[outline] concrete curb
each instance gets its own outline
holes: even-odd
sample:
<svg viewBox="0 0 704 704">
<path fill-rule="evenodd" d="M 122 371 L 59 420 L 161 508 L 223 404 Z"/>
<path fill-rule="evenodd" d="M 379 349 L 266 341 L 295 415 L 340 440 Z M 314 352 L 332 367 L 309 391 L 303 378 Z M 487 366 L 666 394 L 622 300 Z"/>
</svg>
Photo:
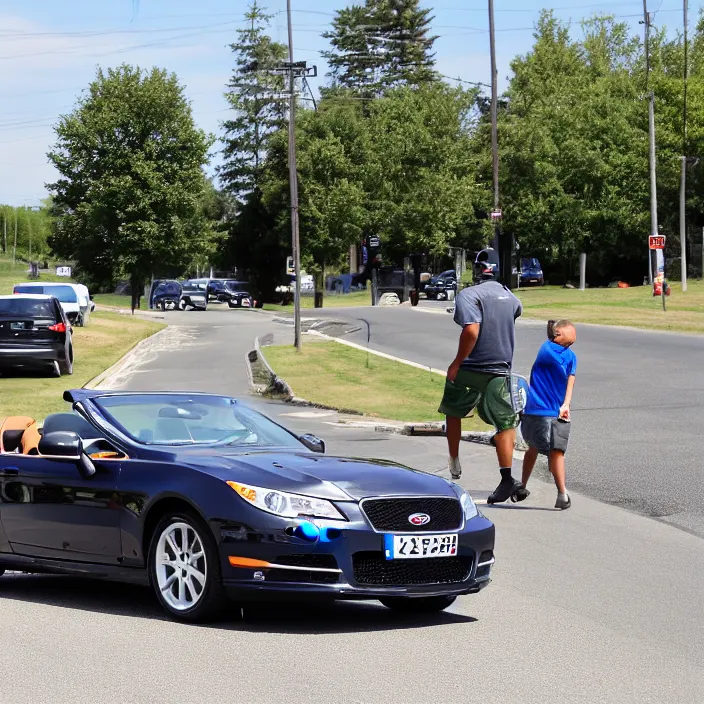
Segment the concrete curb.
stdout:
<svg viewBox="0 0 704 704">
<path fill-rule="evenodd" d="M 284 394 L 283 400 L 294 405 L 334 411 L 348 415 L 365 416 L 357 410 L 315 403 L 296 396 L 291 386 L 274 372 L 262 351 L 261 338 L 257 337 L 254 342 L 254 349 L 246 355 L 247 371 L 253 393 L 261 394 L 273 391 Z M 445 437 L 444 422 L 393 423 L 370 419 L 369 421 L 339 421 L 340 424 L 351 427 L 372 429 L 374 432 L 394 434 L 411 437 Z M 309 331 L 308 333 L 376 354 L 408 365 L 426 370 L 428 367 L 377 352 L 356 344 L 330 337 L 316 331 Z M 495 432 L 489 431 L 464 431 L 461 440 L 489 446 Z M 270 378 L 269 384 L 263 388 L 254 382 L 251 365 L 259 360 L 263 364 Z M 520 452 L 527 449 L 520 434 L 519 428 L 515 449 Z M 431 369 L 432 372 L 444 375 L 446 373 Z"/>
<path fill-rule="evenodd" d="M 168 326 L 137 343 L 129 350 L 115 363 L 85 384 L 82 388 L 91 389 L 95 389 L 106 379 L 114 375 L 120 371 L 137 355 L 146 347 L 153 344 L 154 340 L 165 333 L 168 328 Z"/>
</svg>

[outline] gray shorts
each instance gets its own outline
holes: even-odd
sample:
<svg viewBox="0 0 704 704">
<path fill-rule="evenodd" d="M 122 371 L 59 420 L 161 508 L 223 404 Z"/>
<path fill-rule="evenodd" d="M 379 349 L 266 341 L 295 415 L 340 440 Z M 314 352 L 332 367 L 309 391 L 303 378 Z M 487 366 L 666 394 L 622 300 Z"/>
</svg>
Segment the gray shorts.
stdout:
<svg viewBox="0 0 704 704">
<path fill-rule="evenodd" d="M 558 420 L 558 417 L 527 415 L 523 414 L 521 422 L 521 433 L 526 443 L 531 447 L 537 449 L 540 454 L 547 455 L 553 450 L 566 452 L 570 433 L 571 423 Z"/>
</svg>

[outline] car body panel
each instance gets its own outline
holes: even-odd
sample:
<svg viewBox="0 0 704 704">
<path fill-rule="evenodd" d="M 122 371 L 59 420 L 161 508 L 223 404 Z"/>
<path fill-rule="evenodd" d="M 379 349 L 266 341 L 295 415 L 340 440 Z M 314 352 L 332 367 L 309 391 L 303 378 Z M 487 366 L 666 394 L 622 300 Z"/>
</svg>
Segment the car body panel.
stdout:
<svg viewBox="0 0 704 704">
<path fill-rule="evenodd" d="M 75 389 L 64 393 L 64 399 L 73 405 L 74 413 L 51 416 L 44 421 L 49 434 L 59 427 L 57 419 L 80 428 L 86 452 L 112 447 L 120 458 L 95 460 L 96 476 L 83 478 L 74 459 L 0 453 L 0 567 L 44 571 L 57 571 L 146 584 L 150 525 L 153 529 L 168 502 L 178 501 L 207 524 L 218 551 L 224 588 L 235 598 L 271 598 L 279 595 L 321 598 L 367 599 L 389 595 L 423 596 L 477 592 L 489 583 L 489 568 L 480 564 L 480 555 L 491 553 L 493 563 L 494 525 L 479 513 L 468 519 L 458 505 L 462 490 L 444 478 L 388 461 L 335 457 L 309 451 L 291 432 L 234 400 L 208 394 L 144 393 Z M 130 406 L 134 399 L 114 397 L 138 397 L 144 404 L 134 409 L 150 408 L 154 398 L 166 408 L 201 407 L 205 402 L 226 402 L 279 429 L 291 440 L 285 445 L 230 445 L 211 441 L 186 445 L 146 444 L 129 434 L 106 410 Z M 327 500 L 339 511 L 339 519 L 278 515 L 253 506 L 228 485 L 227 481 Z M 387 561 L 384 557 L 385 533 L 423 535 L 435 533 L 457 533 L 457 552 L 453 557 Z M 441 529 L 442 516 L 429 509 L 429 528 L 417 529 L 403 518 L 403 506 L 438 500 L 461 518 L 452 528 Z M 378 582 L 369 565 L 377 565 L 381 573 L 401 569 L 405 575 L 444 569 L 460 570 L 455 581 L 394 583 Z M 393 531 L 375 530 L 364 501 L 403 502 L 401 522 Z M 304 523 L 318 535 L 313 541 L 297 532 Z M 311 564 L 329 564 L 335 568 L 306 568 Z M 217 415 L 214 410 L 209 422 L 216 423 Z M 263 430 L 257 437 L 269 438 Z"/>
</svg>

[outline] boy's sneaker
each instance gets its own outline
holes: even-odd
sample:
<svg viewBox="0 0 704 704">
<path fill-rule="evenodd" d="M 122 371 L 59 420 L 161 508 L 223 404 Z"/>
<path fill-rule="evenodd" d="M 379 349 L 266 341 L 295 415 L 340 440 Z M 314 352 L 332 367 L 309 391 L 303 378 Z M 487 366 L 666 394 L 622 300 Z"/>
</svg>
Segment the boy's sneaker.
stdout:
<svg viewBox="0 0 704 704">
<path fill-rule="evenodd" d="M 491 495 L 487 499 L 487 504 L 492 504 L 506 502 L 509 498 L 513 502 L 521 501 L 527 498 L 530 494 L 523 484 L 514 478 L 502 479 L 502 480 Z"/>
<path fill-rule="evenodd" d="M 462 473 L 462 469 L 460 464 L 459 457 L 450 457 L 449 460 L 448 466 L 451 476 L 453 480 L 457 480 L 461 478 Z"/>
<path fill-rule="evenodd" d="M 559 493 L 558 494 L 555 506 L 556 509 L 564 510 L 570 508 L 571 504 L 571 499 L 568 493 L 563 494 Z"/>
</svg>

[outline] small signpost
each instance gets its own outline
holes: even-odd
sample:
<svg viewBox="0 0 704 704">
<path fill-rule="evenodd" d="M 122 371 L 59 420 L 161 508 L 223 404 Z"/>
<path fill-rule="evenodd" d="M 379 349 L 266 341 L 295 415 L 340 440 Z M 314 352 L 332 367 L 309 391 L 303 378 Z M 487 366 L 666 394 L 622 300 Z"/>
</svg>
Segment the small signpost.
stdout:
<svg viewBox="0 0 704 704">
<path fill-rule="evenodd" d="M 502 219 L 502 210 L 500 209 L 495 209 L 490 212 L 490 217 L 492 221 L 498 221 Z"/>
<path fill-rule="evenodd" d="M 670 288 L 665 278 L 665 267 L 664 252 L 666 241 L 666 237 L 662 235 L 649 235 L 649 250 L 656 252 L 656 266 L 655 268 L 656 274 L 653 280 L 653 296 L 660 296 L 662 301 L 663 310 L 666 311 L 666 296 L 670 295 Z"/>
</svg>

